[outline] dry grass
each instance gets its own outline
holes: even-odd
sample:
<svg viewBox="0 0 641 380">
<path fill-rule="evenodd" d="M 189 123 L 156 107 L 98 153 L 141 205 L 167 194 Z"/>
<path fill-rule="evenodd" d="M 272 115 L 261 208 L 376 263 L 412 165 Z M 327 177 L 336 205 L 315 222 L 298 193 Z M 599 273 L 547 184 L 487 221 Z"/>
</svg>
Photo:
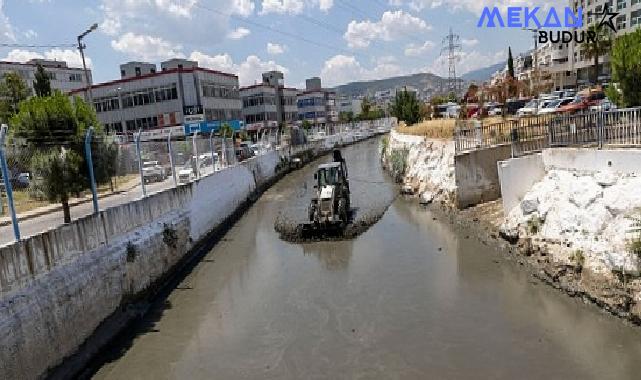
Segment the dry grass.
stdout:
<svg viewBox="0 0 641 380">
<path fill-rule="evenodd" d="M 453 138 L 456 119 L 436 119 L 432 120 L 426 120 L 420 123 L 415 124 L 411 126 L 406 126 L 402 121 L 396 129 L 399 133 L 405 134 L 423 136 L 428 138 L 449 139 Z"/>
</svg>

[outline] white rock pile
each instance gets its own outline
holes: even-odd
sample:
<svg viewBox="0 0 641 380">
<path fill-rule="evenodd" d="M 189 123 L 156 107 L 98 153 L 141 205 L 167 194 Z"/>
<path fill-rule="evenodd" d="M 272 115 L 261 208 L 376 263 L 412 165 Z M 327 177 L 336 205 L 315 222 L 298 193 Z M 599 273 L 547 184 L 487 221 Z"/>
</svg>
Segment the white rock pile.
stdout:
<svg viewBox="0 0 641 380">
<path fill-rule="evenodd" d="M 583 257 L 583 267 L 598 273 L 607 274 L 615 270 L 639 274 L 639 259 L 627 250 L 632 222 L 631 216 L 640 215 L 641 199 L 641 177 L 621 175 L 607 172 L 589 173 L 580 173 L 564 170 L 550 170 L 542 180 L 534 185 L 524 197 L 519 206 L 510 211 L 501 229 L 504 234 L 513 238 L 520 237 L 532 237 L 533 243 L 546 246 L 554 259 L 559 263 L 576 264 L 578 253 Z"/>
</svg>

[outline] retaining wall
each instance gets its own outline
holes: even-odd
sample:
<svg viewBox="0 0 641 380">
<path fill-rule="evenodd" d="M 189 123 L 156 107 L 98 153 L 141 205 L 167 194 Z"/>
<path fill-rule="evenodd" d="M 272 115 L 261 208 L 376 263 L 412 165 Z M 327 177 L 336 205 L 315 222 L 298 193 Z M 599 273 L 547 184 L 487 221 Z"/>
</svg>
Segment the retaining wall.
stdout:
<svg viewBox="0 0 641 380">
<path fill-rule="evenodd" d="M 498 166 L 504 210 L 506 214 L 521 202 L 523 198 L 535 183 L 540 181 L 549 170 L 557 169 L 588 173 L 607 172 L 629 175 L 641 175 L 641 149 L 604 149 L 600 150 L 595 148 L 550 148 L 544 150 L 540 153 L 499 162 Z"/>
<path fill-rule="evenodd" d="M 275 177 L 279 156 L 277 152 L 270 152 L 186 185 L 166 190 L 143 199 L 114 207 L 13 244 L 0 248 L 0 379 L 28 379 L 42 377 L 77 351 L 105 320 L 134 297 L 138 296 L 168 273 L 182 259 L 189 254 L 194 246 L 232 214 L 259 188 Z"/>
<path fill-rule="evenodd" d="M 501 197 L 501 187 L 497 170 L 497 162 L 511 157 L 511 146 L 508 144 L 489 148 L 472 151 L 460 154 L 454 157 L 455 163 L 455 175 L 457 191 L 457 207 L 461 209 L 472 206 L 477 204 L 495 200 Z"/>
<path fill-rule="evenodd" d="M 530 155 L 499 162 L 497 164 L 502 197 L 503 209 L 506 214 L 520 203 L 523 198 L 535 183 L 543 179 L 546 173 L 542 158 L 542 153 Z"/>
</svg>

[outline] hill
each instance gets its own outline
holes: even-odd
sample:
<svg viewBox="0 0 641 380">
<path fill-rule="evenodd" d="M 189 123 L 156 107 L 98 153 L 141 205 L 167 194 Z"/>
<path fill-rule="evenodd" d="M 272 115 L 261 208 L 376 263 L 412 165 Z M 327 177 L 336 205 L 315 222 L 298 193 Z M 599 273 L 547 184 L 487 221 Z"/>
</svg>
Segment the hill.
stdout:
<svg viewBox="0 0 641 380">
<path fill-rule="evenodd" d="M 471 71 L 463 75 L 462 74 L 462 78 L 468 81 L 482 82 L 490 79 L 491 75 L 497 71 L 503 69 L 505 65 L 505 62 L 501 62 L 496 64 L 483 68 Z"/>
<path fill-rule="evenodd" d="M 335 87 L 335 91 L 341 95 L 354 96 L 359 96 L 363 95 L 372 96 L 378 91 L 382 91 L 410 86 L 419 90 L 422 96 L 429 96 L 433 94 L 445 91 L 447 85 L 447 81 L 439 76 L 429 73 L 420 73 L 405 76 L 393 77 L 384 79 L 367 81 L 354 82 Z M 460 87 L 465 88 L 465 86 Z"/>
</svg>

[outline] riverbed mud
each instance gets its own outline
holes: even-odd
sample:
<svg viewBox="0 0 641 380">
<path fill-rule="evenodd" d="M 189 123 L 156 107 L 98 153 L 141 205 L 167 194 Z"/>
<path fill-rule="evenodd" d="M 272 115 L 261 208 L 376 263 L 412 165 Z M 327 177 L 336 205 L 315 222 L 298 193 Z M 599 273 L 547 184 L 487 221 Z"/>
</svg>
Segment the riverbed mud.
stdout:
<svg viewBox="0 0 641 380">
<path fill-rule="evenodd" d="M 331 161 L 331 156 L 324 157 L 311 163 L 301 177 L 296 189 L 281 209 L 274 223 L 274 227 L 282 240 L 298 243 L 331 240 L 346 240 L 355 238 L 366 231 L 373 225 L 381 219 L 398 194 L 398 189 L 389 176 L 383 170 L 377 150 L 372 148 L 361 149 L 344 149 L 343 154 L 348 167 L 352 206 L 350 222 L 342 231 L 330 231 L 312 236 L 302 235 L 300 225 L 308 221 L 308 208 L 310 200 L 314 192 L 314 184 L 313 173 L 318 165 Z M 380 145 L 378 139 L 363 144 Z M 374 161 L 378 165 L 371 165 Z"/>
</svg>

